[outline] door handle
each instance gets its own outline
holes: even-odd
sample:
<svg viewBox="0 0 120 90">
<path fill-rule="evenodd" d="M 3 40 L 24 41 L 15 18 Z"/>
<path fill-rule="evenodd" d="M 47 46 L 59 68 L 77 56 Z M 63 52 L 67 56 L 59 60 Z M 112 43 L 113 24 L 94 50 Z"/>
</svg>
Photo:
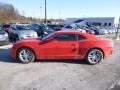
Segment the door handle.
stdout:
<svg viewBox="0 0 120 90">
<path fill-rule="evenodd" d="M 75 52 L 73 51 L 77 51 L 77 48 L 74 48 L 72 51 Z"/>
</svg>

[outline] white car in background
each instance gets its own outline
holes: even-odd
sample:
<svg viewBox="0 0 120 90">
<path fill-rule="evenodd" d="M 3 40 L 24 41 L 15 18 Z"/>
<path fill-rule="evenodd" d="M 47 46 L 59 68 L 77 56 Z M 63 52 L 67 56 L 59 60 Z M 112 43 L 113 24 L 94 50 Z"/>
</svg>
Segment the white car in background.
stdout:
<svg viewBox="0 0 120 90">
<path fill-rule="evenodd" d="M 13 38 L 16 42 L 18 40 L 25 39 L 38 38 L 38 37 L 37 33 L 33 30 L 31 30 L 31 25 L 27 24 L 14 24 L 10 26 L 10 33 L 9 33 L 12 39 Z"/>
<path fill-rule="evenodd" d="M 108 32 L 108 34 L 112 34 L 113 33 L 113 29 L 112 31 L 111 27 L 105 27 L 105 28 Z"/>
<path fill-rule="evenodd" d="M 99 29 L 99 33 L 100 35 L 104 35 L 109 33 L 108 30 L 102 27 L 102 28 Z"/>
<path fill-rule="evenodd" d="M 117 28 L 115 27 L 111 27 L 111 31 L 112 29 L 113 33 L 116 33 L 117 32 Z"/>
<path fill-rule="evenodd" d="M 76 26 L 73 26 L 69 25 L 64 27 L 63 26 L 62 30 L 75 30 L 79 31 L 83 33 L 86 33 L 86 30 L 80 28 Z"/>
<path fill-rule="evenodd" d="M 0 25 L 0 47 L 1 45 L 5 45 L 9 44 L 9 40 L 8 33 L 6 32 L 2 29 L 2 25 Z"/>
</svg>

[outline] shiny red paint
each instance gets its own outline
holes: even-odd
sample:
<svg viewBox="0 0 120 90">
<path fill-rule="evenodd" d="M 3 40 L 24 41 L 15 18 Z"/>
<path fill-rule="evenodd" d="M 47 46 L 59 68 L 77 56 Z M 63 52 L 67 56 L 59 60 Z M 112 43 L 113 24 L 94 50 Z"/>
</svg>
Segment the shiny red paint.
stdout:
<svg viewBox="0 0 120 90">
<path fill-rule="evenodd" d="M 89 51 L 92 49 L 97 49 L 101 50 L 104 54 L 104 58 L 105 58 L 113 54 L 113 42 L 110 40 L 98 37 L 94 36 L 96 35 L 92 35 L 84 33 L 83 33 L 76 31 L 59 31 L 55 33 L 51 36 L 46 39 L 47 40 L 42 41 L 38 39 L 34 39 L 26 40 L 19 41 L 13 45 L 12 52 L 12 57 L 15 59 L 17 59 L 17 54 L 20 49 L 25 47 L 29 48 L 35 53 L 36 57 L 36 59 L 40 60 L 41 59 L 84 59 Z M 87 38 L 85 40 L 69 41 L 61 41 L 53 40 L 54 37 L 58 35 L 62 35 L 60 34 L 74 34 L 81 35 Z"/>
</svg>

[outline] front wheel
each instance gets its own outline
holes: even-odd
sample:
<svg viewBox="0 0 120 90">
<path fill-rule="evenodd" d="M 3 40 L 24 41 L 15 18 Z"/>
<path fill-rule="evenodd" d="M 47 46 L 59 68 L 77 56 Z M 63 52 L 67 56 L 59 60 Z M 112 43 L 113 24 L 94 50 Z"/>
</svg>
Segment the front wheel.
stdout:
<svg viewBox="0 0 120 90">
<path fill-rule="evenodd" d="M 34 61 L 35 61 L 35 55 L 33 51 L 31 49 L 27 48 L 21 48 L 18 53 L 18 59 L 23 63 L 30 63 Z"/>
<path fill-rule="evenodd" d="M 87 62 L 92 65 L 94 65 L 100 62 L 103 58 L 103 52 L 101 50 L 97 49 L 93 49 L 89 51 L 86 57 Z"/>
</svg>

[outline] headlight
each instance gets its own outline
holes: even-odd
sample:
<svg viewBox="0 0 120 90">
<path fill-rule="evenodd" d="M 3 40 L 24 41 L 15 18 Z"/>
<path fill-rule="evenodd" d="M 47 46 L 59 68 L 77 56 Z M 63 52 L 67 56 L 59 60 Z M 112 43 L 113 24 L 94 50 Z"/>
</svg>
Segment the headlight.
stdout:
<svg viewBox="0 0 120 90">
<path fill-rule="evenodd" d="M 38 37 L 37 33 L 35 31 L 33 34 L 34 37 Z"/>
<path fill-rule="evenodd" d="M 6 33 L 3 35 L 6 37 L 8 37 L 8 34 Z"/>
<path fill-rule="evenodd" d="M 37 38 L 38 37 L 36 32 L 31 32 L 33 33 L 27 33 L 21 34 L 19 35 L 20 39 L 24 39 L 31 38 Z"/>
<path fill-rule="evenodd" d="M 44 32 L 44 34 L 48 34 L 48 32 Z"/>
<path fill-rule="evenodd" d="M 18 37 L 21 39 L 25 39 L 27 37 L 23 34 L 22 34 Z"/>
</svg>

